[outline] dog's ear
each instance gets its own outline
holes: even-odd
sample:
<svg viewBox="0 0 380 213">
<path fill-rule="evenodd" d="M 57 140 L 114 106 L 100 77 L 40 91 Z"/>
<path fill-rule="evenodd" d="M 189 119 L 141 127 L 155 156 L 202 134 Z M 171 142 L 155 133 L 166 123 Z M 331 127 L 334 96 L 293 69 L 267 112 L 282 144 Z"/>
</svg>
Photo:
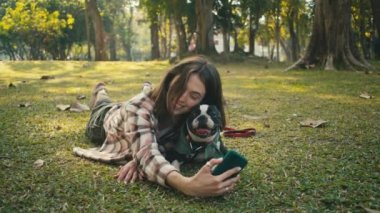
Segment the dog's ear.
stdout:
<svg viewBox="0 0 380 213">
<path fill-rule="evenodd" d="M 215 105 L 210 105 L 207 111 L 208 114 L 210 115 L 214 115 L 219 117 L 221 116 L 219 111 Z"/>
<path fill-rule="evenodd" d="M 207 113 L 211 116 L 214 121 L 217 121 L 220 126 L 221 122 L 221 116 L 220 112 L 215 105 L 210 105 L 207 111 Z"/>
</svg>

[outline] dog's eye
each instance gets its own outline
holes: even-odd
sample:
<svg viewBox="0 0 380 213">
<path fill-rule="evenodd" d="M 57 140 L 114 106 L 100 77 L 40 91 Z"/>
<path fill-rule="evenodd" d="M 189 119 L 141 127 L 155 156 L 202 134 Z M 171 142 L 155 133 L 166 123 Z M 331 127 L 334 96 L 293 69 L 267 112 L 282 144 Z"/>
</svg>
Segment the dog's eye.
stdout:
<svg viewBox="0 0 380 213">
<path fill-rule="evenodd" d="M 220 115 L 219 111 L 211 110 L 213 111 L 209 112 L 210 115 L 215 117 L 219 117 Z"/>
<path fill-rule="evenodd" d="M 192 110 L 191 113 L 192 116 L 196 116 L 196 115 L 200 114 L 200 109 L 198 108 L 196 108 Z"/>
</svg>

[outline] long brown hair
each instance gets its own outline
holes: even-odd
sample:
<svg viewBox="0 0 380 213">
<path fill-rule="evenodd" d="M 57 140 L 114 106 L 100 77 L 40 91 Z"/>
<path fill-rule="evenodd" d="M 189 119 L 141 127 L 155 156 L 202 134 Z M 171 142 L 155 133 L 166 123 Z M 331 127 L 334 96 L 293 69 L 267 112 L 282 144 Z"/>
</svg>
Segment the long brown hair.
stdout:
<svg viewBox="0 0 380 213">
<path fill-rule="evenodd" d="M 185 90 L 189 79 L 192 74 L 197 74 L 205 86 L 206 92 L 204 97 L 200 104 L 204 104 L 215 105 L 221 113 L 222 123 L 222 127 L 224 128 L 226 124 L 222 86 L 222 85 L 219 73 L 215 66 L 208 61 L 204 56 L 192 56 L 194 57 L 185 58 L 169 70 L 158 87 L 153 90 L 151 97 L 155 103 L 155 107 L 154 111 L 159 121 L 160 120 L 165 118 L 169 115 L 168 102 L 179 98 Z M 174 77 L 177 80 L 173 81 Z"/>
</svg>

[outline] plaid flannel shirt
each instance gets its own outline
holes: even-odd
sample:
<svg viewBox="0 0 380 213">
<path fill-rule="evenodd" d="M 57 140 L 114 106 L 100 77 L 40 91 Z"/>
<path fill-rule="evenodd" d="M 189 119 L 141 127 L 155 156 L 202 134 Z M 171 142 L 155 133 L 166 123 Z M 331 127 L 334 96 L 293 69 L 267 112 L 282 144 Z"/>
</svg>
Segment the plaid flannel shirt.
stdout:
<svg viewBox="0 0 380 213">
<path fill-rule="evenodd" d="M 88 153 L 82 156 L 105 162 L 118 162 L 130 159 L 136 161 L 139 170 L 143 171 L 147 179 L 151 181 L 156 182 L 163 186 L 166 186 L 166 178 L 169 173 L 178 170 L 168 162 L 159 150 L 156 135 L 157 121 L 153 113 L 154 102 L 147 96 L 143 92 L 130 100 L 118 105 L 113 106 L 108 112 L 105 117 L 104 123 L 104 127 L 106 134 L 106 140 L 101 147 Z"/>
</svg>

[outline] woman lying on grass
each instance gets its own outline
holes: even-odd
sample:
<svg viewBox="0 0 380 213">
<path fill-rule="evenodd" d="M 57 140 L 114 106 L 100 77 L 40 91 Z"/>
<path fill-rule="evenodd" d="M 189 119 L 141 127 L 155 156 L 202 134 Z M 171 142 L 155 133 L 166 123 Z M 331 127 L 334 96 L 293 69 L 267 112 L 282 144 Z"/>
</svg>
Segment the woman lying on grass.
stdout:
<svg viewBox="0 0 380 213">
<path fill-rule="evenodd" d="M 216 68 L 203 57 L 198 56 L 185 59 L 170 69 L 159 86 L 150 92 L 142 93 L 123 103 L 115 104 L 111 102 L 104 84 L 100 82 L 94 89 L 90 106 L 92 110 L 91 118 L 86 129 L 86 135 L 94 142 L 102 143 L 102 147 L 85 150 L 78 148 L 73 148 L 76 154 L 90 159 L 115 163 L 126 162 L 115 176 L 118 181 L 122 181 L 128 184 L 144 178 L 164 186 L 170 186 L 187 195 L 206 197 L 223 195 L 233 190 L 239 179 L 239 175 L 230 179 L 229 177 L 238 173 L 240 168 L 231 169 L 218 176 L 212 176 L 211 167 L 221 163 L 222 159 L 211 159 L 194 175 L 190 177 L 185 177 L 173 166 L 167 161 L 159 150 L 159 143 L 165 143 L 165 133 L 169 129 L 174 129 L 180 126 L 191 109 L 200 104 L 215 105 L 222 114 L 222 126 L 225 127 L 225 117 L 223 105 L 222 88 L 220 77 Z"/>
</svg>

